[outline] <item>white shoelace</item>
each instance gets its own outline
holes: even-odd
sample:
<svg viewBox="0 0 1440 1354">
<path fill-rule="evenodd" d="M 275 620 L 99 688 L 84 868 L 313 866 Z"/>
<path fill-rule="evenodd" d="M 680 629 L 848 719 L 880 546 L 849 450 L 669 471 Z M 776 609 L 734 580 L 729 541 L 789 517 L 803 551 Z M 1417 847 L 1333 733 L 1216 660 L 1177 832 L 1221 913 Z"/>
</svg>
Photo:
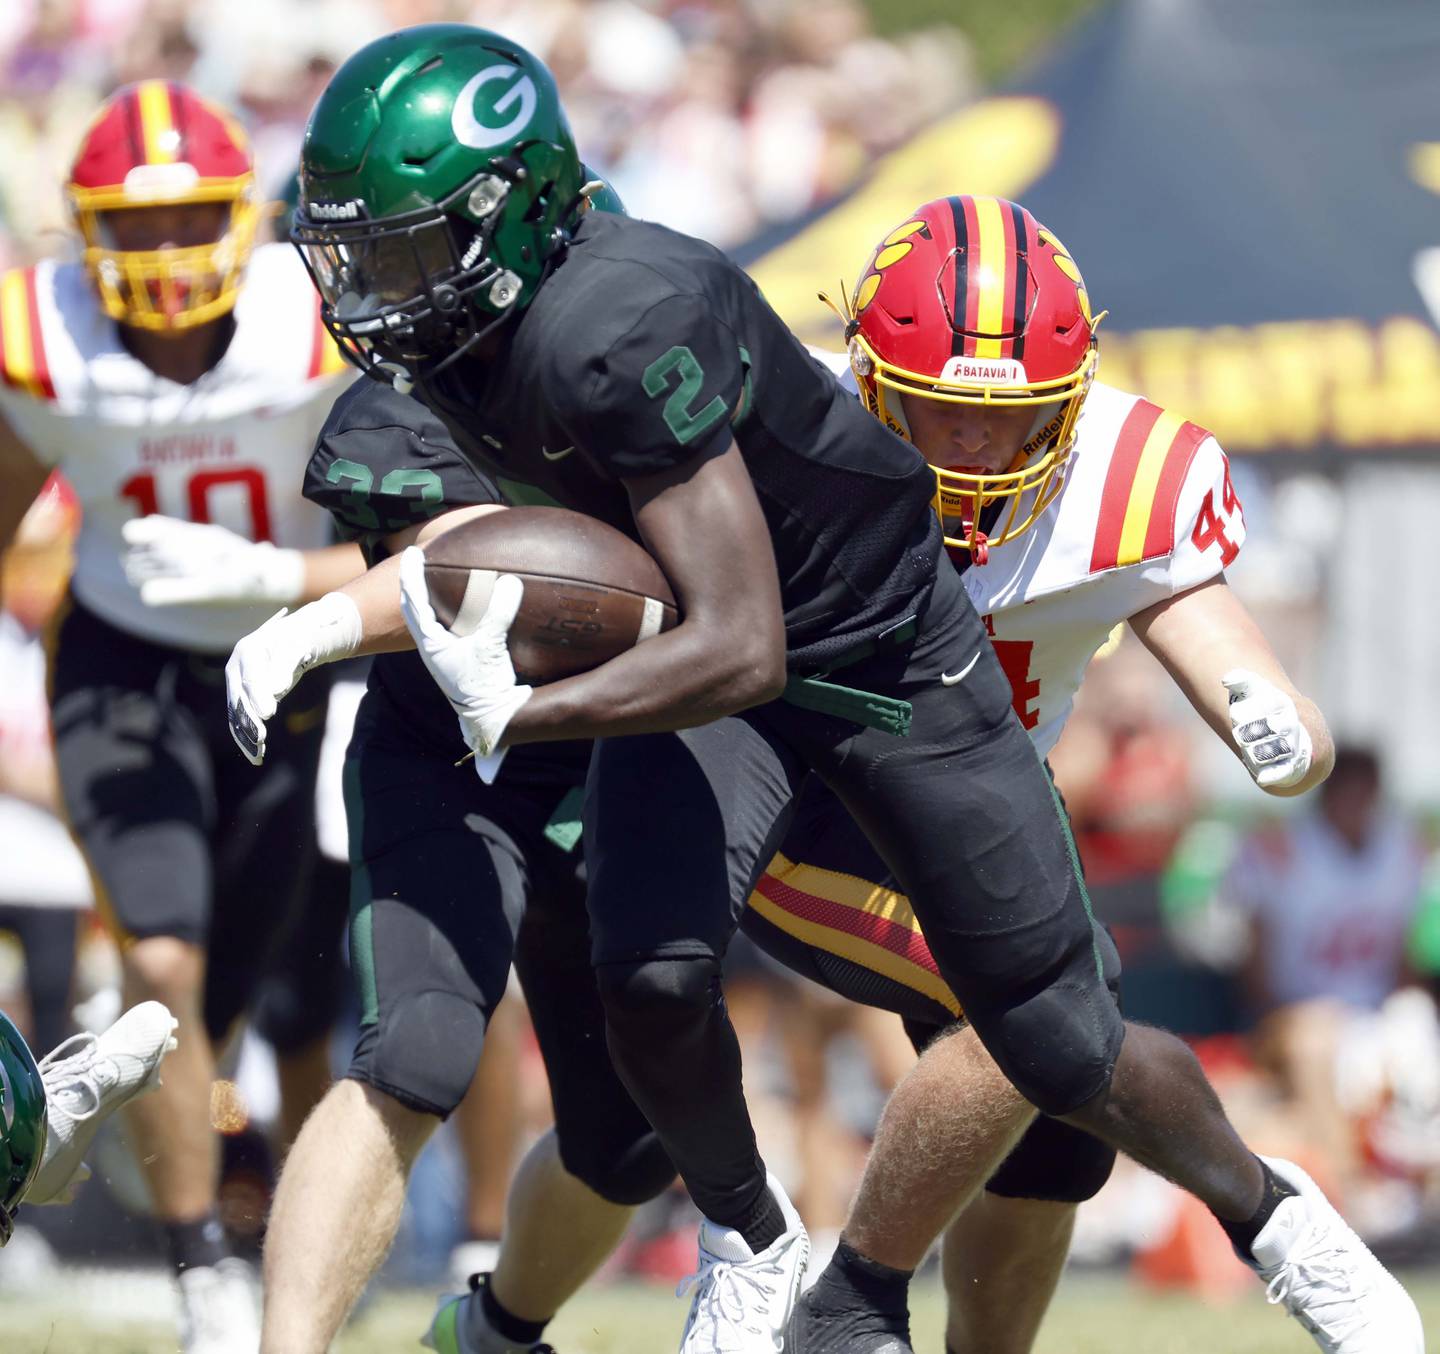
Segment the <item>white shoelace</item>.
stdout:
<svg viewBox="0 0 1440 1354">
<path fill-rule="evenodd" d="M 746 1298 L 758 1298 L 768 1308 L 779 1294 L 780 1268 L 774 1265 L 740 1264 L 718 1260 L 702 1263 L 697 1272 L 687 1277 L 677 1286 L 676 1296 L 681 1297 L 696 1289 L 692 1305 L 692 1327 L 711 1341 L 716 1354 L 749 1354 L 754 1345 L 746 1342 L 741 1332 L 763 1337 L 772 1335 L 764 1326 L 746 1322 Z"/>
<path fill-rule="evenodd" d="M 91 1118 L 99 1111 L 102 1093 L 96 1074 L 99 1061 L 97 1036 L 86 1031 L 70 1037 L 41 1059 L 38 1065 L 47 1096 L 74 1120 L 82 1121 Z"/>
<path fill-rule="evenodd" d="M 1283 1305 L 1287 1311 L 1332 1340 L 1342 1341 L 1364 1329 L 1365 1314 L 1359 1302 L 1369 1291 L 1349 1253 L 1353 1248 L 1342 1238 L 1333 1237 L 1330 1228 L 1321 1222 L 1311 1222 L 1297 1239 L 1290 1254 L 1267 1285 L 1266 1298 L 1273 1305 Z"/>
</svg>

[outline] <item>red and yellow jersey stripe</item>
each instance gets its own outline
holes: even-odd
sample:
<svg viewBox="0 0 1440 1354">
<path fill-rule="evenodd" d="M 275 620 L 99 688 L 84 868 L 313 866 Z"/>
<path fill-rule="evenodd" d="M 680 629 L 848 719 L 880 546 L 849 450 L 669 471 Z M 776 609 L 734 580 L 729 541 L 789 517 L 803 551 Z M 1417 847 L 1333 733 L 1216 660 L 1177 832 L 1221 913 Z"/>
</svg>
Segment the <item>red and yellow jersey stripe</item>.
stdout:
<svg viewBox="0 0 1440 1354">
<path fill-rule="evenodd" d="M 1138 400 L 1125 420 L 1118 435 L 1102 491 L 1090 570 L 1095 573 L 1169 555 L 1175 549 L 1175 520 L 1180 494 L 1197 450 L 1210 434 L 1204 429 L 1145 400 Z"/>
<path fill-rule="evenodd" d="M 55 399 L 55 391 L 46 356 L 44 337 L 39 310 L 36 273 L 34 268 L 8 270 L 0 278 L 0 378 L 8 385 L 38 398 Z"/>
<path fill-rule="evenodd" d="M 793 861 L 777 853 L 751 895 L 748 906 L 775 927 L 801 941 L 880 974 L 927 997 L 958 1017 L 962 1013 L 959 1002 L 942 978 L 906 897 L 851 875 Z"/>
<path fill-rule="evenodd" d="M 335 342 L 325 326 L 321 317 L 320 300 L 317 294 L 315 299 L 312 344 L 307 379 L 327 378 L 345 370 L 347 363 Z"/>
</svg>

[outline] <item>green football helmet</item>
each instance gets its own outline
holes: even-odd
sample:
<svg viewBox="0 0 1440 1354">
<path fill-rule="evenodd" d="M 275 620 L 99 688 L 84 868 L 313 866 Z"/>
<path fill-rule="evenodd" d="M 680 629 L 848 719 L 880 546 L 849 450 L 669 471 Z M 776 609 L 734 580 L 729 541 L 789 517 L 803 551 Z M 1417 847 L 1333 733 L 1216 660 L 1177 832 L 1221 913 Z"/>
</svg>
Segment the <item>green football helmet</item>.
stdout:
<svg viewBox="0 0 1440 1354">
<path fill-rule="evenodd" d="M 17 1027 L 0 1012 L 0 1247 L 8 1242 L 13 1232 L 15 1213 L 40 1168 L 48 1135 L 46 1094 L 38 1065 Z"/>
<path fill-rule="evenodd" d="M 402 30 L 363 47 L 337 71 L 312 112 L 302 151 L 300 199 L 290 231 L 321 294 L 325 321 L 346 354 L 362 368 L 434 369 L 473 347 L 487 331 L 525 307 L 566 243 L 584 205 L 585 176 L 551 73 L 537 58 L 496 33 L 464 25 L 434 24 Z"/>
</svg>

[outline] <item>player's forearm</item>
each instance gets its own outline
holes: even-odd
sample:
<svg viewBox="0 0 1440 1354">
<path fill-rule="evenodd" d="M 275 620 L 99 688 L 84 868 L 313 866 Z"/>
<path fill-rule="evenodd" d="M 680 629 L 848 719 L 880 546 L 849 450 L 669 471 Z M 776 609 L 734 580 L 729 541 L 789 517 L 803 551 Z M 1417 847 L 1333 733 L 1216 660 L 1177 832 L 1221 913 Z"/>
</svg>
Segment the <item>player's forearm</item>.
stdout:
<svg viewBox="0 0 1440 1354">
<path fill-rule="evenodd" d="M 339 590 L 365 572 L 365 562 L 359 547 L 353 544 L 343 544 L 302 552 L 303 574 L 302 591 L 296 602 L 302 604 L 315 600 L 329 592 Z"/>
<path fill-rule="evenodd" d="M 348 572 L 329 590 L 339 592 L 353 602 L 359 614 L 362 636 L 356 656 L 412 650 L 416 645 L 406 625 L 400 605 L 399 554 L 409 544 L 423 545 L 466 521 L 489 512 L 504 510 L 498 505 L 472 505 L 453 510 L 389 536 L 383 541 L 391 556 L 366 571 L 358 547 L 340 547 L 336 549 L 354 550 L 362 571 Z M 334 567 L 341 569 L 344 563 L 337 561 Z"/>
<path fill-rule="evenodd" d="M 1266 793 L 1286 797 L 1302 794 L 1325 779 L 1333 762 L 1333 748 L 1326 722 L 1314 702 L 1299 692 L 1253 619 L 1221 576 L 1168 599 L 1130 618 L 1136 635 L 1162 663 L 1195 708 Z M 1289 768 L 1304 770 L 1300 778 L 1290 781 Z"/>
<path fill-rule="evenodd" d="M 785 687 L 785 632 L 774 555 L 754 487 L 739 450 L 732 442 L 725 453 L 629 483 L 626 487 L 644 543 L 668 577 L 685 618 L 678 627 L 641 644 L 592 671 L 539 688 L 512 717 L 504 734 L 508 743 L 666 732 L 700 725 L 775 698 Z"/>
<path fill-rule="evenodd" d="M 355 654 L 366 655 L 414 649 L 414 640 L 406 626 L 400 606 L 399 573 L 399 557 L 387 558 L 337 590 L 354 604 L 360 617 L 361 639 Z"/>
<path fill-rule="evenodd" d="M 591 671 L 537 688 L 509 723 L 504 740 L 509 746 L 527 742 L 604 737 L 672 731 L 701 725 L 775 698 L 785 689 L 784 646 L 743 634 L 718 635 L 697 624 L 687 623 L 648 641 Z"/>
</svg>

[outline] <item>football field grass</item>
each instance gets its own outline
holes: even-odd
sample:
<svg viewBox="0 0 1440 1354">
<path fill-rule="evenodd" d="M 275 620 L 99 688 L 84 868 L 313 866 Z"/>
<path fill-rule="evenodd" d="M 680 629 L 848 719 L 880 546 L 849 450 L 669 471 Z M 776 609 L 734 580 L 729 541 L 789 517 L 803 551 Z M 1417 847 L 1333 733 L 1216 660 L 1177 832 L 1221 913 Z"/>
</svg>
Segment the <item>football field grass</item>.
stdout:
<svg viewBox="0 0 1440 1354">
<path fill-rule="evenodd" d="M 1260 1286 L 1231 1305 L 1210 1308 L 1191 1297 L 1149 1294 L 1115 1278 L 1071 1277 L 1064 1285 L 1039 1340 L 1036 1354 L 1301 1354 L 1315 1348 L 1299 1328 L 1265 1304 Z M 663 1288 L 618 1284 L 584 1296 L 546 1332 L 560 1354 L 668 1354 L 676 1348 L 686 1306 Z M 82 1303 L 60 1304 L 10 1293 L 5 1299 L 3 1354 L 172 1354 L 177 1345 L 163 1324 L 138 1321 L 117 1324 Z M 417 1337 L 426 1327 L 434 1302 L 424 1293 L 388 1293 L 379 1297 L 338 1341 L 335 1354 L 399 1354 L 418 1349 Z M 917 1285 L 912 1306 L 916 1354 L 942 1354 L 942 1309 L 936 1285 Z M 1405 1276 L 1424 1314 L 1432 1354 L 1440 1354 L 1440 1275 Z"/>
</svg>

